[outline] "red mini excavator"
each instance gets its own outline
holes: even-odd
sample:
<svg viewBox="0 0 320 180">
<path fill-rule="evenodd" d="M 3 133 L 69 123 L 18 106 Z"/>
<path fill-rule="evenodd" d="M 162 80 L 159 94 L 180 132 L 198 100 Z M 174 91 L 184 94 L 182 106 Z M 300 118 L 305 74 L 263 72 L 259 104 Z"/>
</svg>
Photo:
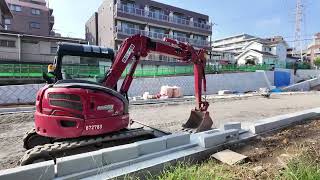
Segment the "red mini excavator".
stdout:
<svg viewBox="0 0 320 180">
<path fill-rule="evenodd" d="M 99 83 L 92 82 L 85 80 L 73 79 L 69 77 L 63 72 L 62 57 L 68 55 L 79 54 L 77 48 L 80 45 L 65 44 L 59 45 L 57 56 L 53 65 L 48 68 L 55 77 L 43 76 L 49 83 L 38 91 L 36 99 L 35 129 L 25 135 L 24 142 L 24 147 L 28 150 L 22 160 L 21 165 L 33 163 L 37 161 L 46 160 L 66 155 L 69 150 L 81 147 L 92 146 L 101 146 L 102 143 L 111 143 L 119 145 L 115 142 L 127 143 L 154 137 L 154 129 L 138 128 L 130 128 L 133 121 L 129 120 L 129 112 L 128 91 L 133 80 L 134 73 L 141 57 L 146 57 L 149 53 L 153 52 L 171 56 L 181 61 L 194 64 L 194 80 L 196 103 L 196 107 L 191 112 L 189 120 L 183 125 L 183 129 L 187 131 L 197 132 L 209 130 L 213 124 L 211 119 L 207 110 L 209 105 L 207 101 L 202 99 L 202 92 L 206 90 L 205 67 L 206 63 L 205 56 L 205 50 L 195 50 L 191 45 L 170 39 L 164 39 L 164 41 L 156 41 L 141 35 L 134 35 L 124 41 L 113 61 L 111 67 Z M 112 53 L 100 47 L 83 45 L 80 56 L 93 56 L 100 54 L 112 56 Z M 117 91 L 117 84 L 128 64 L 131 64 L 130 70 L 123 81 L 122 86 Z"/>
</svg>

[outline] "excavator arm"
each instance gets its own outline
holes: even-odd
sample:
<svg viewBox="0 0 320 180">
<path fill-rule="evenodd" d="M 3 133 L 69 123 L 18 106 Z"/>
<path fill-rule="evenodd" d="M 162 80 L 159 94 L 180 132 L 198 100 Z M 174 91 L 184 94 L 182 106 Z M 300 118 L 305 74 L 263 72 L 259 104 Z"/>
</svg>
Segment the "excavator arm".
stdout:
<svg viewBox="0 0 320 180">
<path fill-rule="evenodd" d="M 147 37 L 140 35 L 134 35 L 124 41 L 119 50 L 116 56 L 113 64 L 106 76 L 103 83 L 106 87 L 113 88 L 117 85 L 117 83 L 127 66 L 131 63 L 130 71 L 126 76 L 121 87 L 120 92 L 121 94 L 126 95 L 128 91 L 133 80 L 133 76 L 141 57 L 146 57 L 149 53 L 154 52 L 165 55 L 173 57 L 183 62 L 192 63 L 194 64 L 195 94 L 197 104 L 196 109 L 202 111 L 207 111 L 209 105 L 207 101 L 202 101 L 202 91 L 206 91 L 205 67 L 206 63 L 205 54 L 205 49 L 195 50 L 191 45 L 180 42 L 170 39 L 165 38 L 163 42 L 153 40 Z"/>
<path fill-rule="evenodd" d="M 149 53 L 154 52 L 173 57 L 183 62 L 192 63 L 194 64 L 194 83 L 196 103 L 195 109 L 191 111 L 191 115 L 186 123 L 182 125 L 184 131 L 193 132 L 200 132 L 210 130 L 213 124 L 213 123 L 208 111 L 209 104 L 206 100 L 202 101 L 202 92 L 206 92 L 206 87 L 205 68 L 206 62 L 204 49 L 199 50 L 195 50 L 191 45 L 166 38 L 162 42 L 153 40 L 147 37 L 140 35 L 134 35 L 123 42 L 115 58 L 112 66 L 106 75 L 103 82 L 104 86 L 114 89 L 116 88 L 117 83 L 128 64 L 131 64 L 130 70 L 124 80 L 119 92 L 128 98 L 127 93 L 133 80 L 134 73 L 141 57 L 146 57 Z"/>
</svg>

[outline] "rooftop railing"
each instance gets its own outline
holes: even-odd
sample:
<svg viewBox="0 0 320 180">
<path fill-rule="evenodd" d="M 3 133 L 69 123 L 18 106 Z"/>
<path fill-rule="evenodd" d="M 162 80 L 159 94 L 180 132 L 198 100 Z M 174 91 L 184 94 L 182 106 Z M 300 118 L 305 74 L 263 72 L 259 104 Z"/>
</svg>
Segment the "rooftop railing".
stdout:
<svg viewBox="0 0 320 180">
<path fill-rule="evenodd" d="M 128 14 L 138 16 L 147 18 L 160 21 L 169 22 L 175 24 L 177 24 L 195 28 L 209 30 L 211 31 L 212 29 L 212 25 L 210 24 L 196 22 L 188 20 L 181 18 L 175 17 L 171 17 L 165 14 L 158 13 L 144 10 L 145 9 L 134 8 L 136 7 L 130 7 L 126 5 L 119 3 L 117 3 L 116 6 L 117 11 Z"/>
</svg>

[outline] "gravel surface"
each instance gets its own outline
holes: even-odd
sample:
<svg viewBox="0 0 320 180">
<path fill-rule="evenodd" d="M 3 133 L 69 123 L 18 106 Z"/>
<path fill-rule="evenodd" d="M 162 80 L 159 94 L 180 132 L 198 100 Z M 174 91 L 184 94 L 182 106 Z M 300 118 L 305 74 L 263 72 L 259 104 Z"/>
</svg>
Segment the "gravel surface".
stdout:
<svg viewBox="0 0 320 180">
<path fill-rule="evenodd" d="M 216 126 L 218 127 L 229 121 L 241 121 L 245 127 L 257 120 L 269 117 L 318 107 L 320 103 L 319 93 L 309 93 L 311 94 L 287 95 L 275 95 L 268 99 L 261 97 L 252 97 L 241 99 L 217 100 L 213 100 L 210 104 L 209 110 Z M 22 139 L 25 133 L 33 127 L 33 113 L 17 113 L 19 114 L 4 115 L 0 115 L 0 145 L 1 149 L 0 154 L 0 169 L 5 169 L 17 166 L 19 160 L 24 154 Z M 131 118 L 132 118 L 153 127 L 172 132 L 176 132 L 180 130 L 183 123 L 187 120 L 190 111 L 195 105 L 189 101 L 184 103 L 180 103 L 153 105 L 146 105 L 134 106 L 130 108 Z"/>
</svg>

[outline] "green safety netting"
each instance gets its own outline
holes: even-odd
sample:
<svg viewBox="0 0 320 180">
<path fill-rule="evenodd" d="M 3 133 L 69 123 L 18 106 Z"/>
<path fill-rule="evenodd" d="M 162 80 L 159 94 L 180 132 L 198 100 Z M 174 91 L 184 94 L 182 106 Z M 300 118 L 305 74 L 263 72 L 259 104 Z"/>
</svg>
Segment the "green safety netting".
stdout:
<svg viewBox="0 0 320 180">
<path fill-rule="evenodd" d="M 47 72 L 47 65 L 33 64 L 0 64 L 0 77 L 11 77 L 15 78 L 19 77 L 28 78 L 34 78 L 41 77 L 43 72 Z M 162 66 L 158 67 L 154 66 L 150 66 L 143 68 L 137 68 L 134 76 L 139 77 L 150 77 L 167 76 L 184 75 L 193 74 L 193 66 Z M 63 68 L 66 73 L 74 77 L 102 77 L 109 67 L 105 66 L 97 66 L 75 65 L 64 65 Z M 206 73 L 213 73 L 220 72 L 218 73 L 229 72 L 254 72 L 257 70 L 270 70 L 272 66 L 268 65 L 245 66 L 229 65 L 211 65 L 206 67 Z M 129 71 L 128 67 L 124 72 L 122 76 L 125 76 Z"/>
</svg>

